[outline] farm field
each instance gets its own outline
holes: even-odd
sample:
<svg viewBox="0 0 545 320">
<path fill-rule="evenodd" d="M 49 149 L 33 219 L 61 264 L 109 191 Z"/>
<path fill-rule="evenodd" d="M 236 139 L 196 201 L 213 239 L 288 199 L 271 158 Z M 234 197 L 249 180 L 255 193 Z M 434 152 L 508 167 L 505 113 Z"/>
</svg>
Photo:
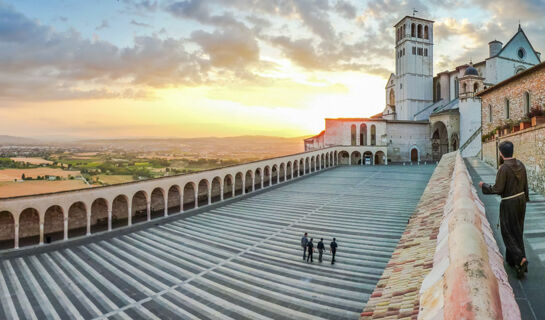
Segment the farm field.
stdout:
<svg viewBox="0 0 545 320">
<path fill-rule="evenodd" d="M 70 190 L 87 188 L 91 187 L 83 181 L 78 179 L 72 180 L 47 181 L 43 180 L 30 180 L 18 182 L 9 181 L 11 182 L 4 181 L 0 182 L 0 198 L 20 196 L 47 193 Z"/>
<path fill-rule="evenodd" d="M 31 178 L 35 179 L 39 176 L 47 176 L 45 175 L 54 176 L 58 176 L 62 178 L 69 178 L 69 176 L 76 177 L 81 175 L 80 171 L 68 171 L 57 168 L 51 168 L 46 167 L 42 168 L 36 168 L 6 169 L 0 170 L 0 181 L 14 181 L 14 179 L 21 179 L 23 172 L 26 178 Z"/>
<path fill-rule="evenodd" d="M 12 157 L 11 160 L 18 162 L 29 163 L 33 165 L 38 165 L 45 164 L 49 165 L 54 163 L 53 162 L 42 158 L 34 157 Z"/>
<path fill-rule="evenodd" d="M 100 174 L 102 175 L 97 175 L 98 180 L 104 184 L 110 185 L 115 184 L 124 183 L 134 181 L 133 177 L 130 175 L 108 175 Z"/>
</svg>

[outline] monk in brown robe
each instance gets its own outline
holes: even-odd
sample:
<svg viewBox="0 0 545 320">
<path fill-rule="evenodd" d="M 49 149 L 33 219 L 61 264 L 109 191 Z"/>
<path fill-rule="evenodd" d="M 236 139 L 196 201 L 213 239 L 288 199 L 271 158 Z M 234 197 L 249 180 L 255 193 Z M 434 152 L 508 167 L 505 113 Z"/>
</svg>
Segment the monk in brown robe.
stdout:
<svg viewBox="0 0 545 320">
<path fill-rule="evenodd" d="M 524 220 L 525 216 L 526 204 L 529 200 L 529 196 L 527 178 L 525 166 L 518 160 L 513 157 L 514 146 L 512 142 L 506 141 L 499 144 L 499 150 L 503 163 L 500 167 L 497 173 L 495 184 L 492 186 L 482 182 L 478 183 L 484 194 L 499 194 L 502 198 L 500 206 L 500 223 L 502 236 L 506 249 L 506 253 L 505 257 L 508 264 L 516 269 L 518 278 L 522 278 L 527 270 L 528 261 L 526 257 L 523 238 Z"/>
</svg>

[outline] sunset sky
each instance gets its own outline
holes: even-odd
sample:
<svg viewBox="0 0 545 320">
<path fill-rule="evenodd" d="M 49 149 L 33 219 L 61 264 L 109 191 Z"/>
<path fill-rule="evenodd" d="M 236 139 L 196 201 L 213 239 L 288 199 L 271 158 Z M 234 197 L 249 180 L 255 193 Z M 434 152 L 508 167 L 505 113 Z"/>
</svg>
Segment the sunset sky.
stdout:
<svg viewBox="0 0 545 320">
<path fill-rule="evenodd" d="M 435 21 L 434 74 L 470 61 L 480 61 L 488 56 L 488 41 L 496 39 L 506 43 L 517 30 L 519 21 L 537 51 L 545 51 L 545 2 L 541 0 L 466 0 L 399 1 L 395 0 L 348 1 L 344 0 L 190 0 L 185 1 L 105 0 L 0 1 L 0 135 L 59 138 L 182 137 L 265 135 L 290 137 L 315 134 L 323 130 L 325 117 L 365 117 L 382 111 L 385 103 L 384 88 L 388 76 L 394 69 L 394 23 L 417 8 L 417 16 Z"/>
</svg>

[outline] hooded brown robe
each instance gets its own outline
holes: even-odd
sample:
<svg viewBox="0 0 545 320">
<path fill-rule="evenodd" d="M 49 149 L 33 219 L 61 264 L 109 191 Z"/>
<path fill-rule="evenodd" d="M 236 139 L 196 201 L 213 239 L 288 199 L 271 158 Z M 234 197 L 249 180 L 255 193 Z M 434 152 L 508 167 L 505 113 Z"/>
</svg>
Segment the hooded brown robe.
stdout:
<svg viewBox="0 0 545 320">
<path fill-rule="evenodd" d="M 528 187 L 526 171 L 523 163 L 513 158 L 504 161 L 497 173 L 495 185 L 483 184 L 482 188 L 483 194 L 497 194 L 501 195 L 502 199 L 500 206 L 500 223 L 502 236 L 506 249 L 506 260 L 509 265 L 513 266 L 520 263 L 524 257 L 526 257 L 523 238 L 523 234 L 526 203 L 529 199 Z M 508 199 L 504 199 L 518 194 L 523 193 L 522 195 Z"/>
</svg>

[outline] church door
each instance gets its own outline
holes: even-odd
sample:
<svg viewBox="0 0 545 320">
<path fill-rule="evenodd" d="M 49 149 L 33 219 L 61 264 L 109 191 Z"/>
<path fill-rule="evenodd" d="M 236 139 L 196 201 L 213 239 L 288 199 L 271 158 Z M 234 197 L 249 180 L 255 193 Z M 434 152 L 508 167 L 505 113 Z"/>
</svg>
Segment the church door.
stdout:
<svg viewBox="0 0 545 320">
<path fill-rule="evenodd" d="M 411 161 L 413 162 L 417 162 L 418 160 L 418 150 L 415 148 L 414 147 L 411 151 Z"/>
</svg>

